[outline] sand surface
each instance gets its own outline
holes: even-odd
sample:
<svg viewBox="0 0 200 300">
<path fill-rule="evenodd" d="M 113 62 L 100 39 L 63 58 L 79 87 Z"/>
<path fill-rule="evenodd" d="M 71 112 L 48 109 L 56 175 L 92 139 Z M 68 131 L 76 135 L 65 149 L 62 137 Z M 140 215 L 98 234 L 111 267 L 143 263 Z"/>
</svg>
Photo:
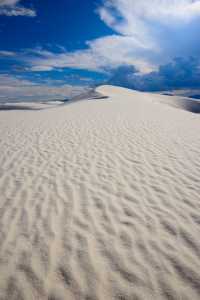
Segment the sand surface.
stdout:
<svg viewBox="0 0 200 300">
<path fill-rule="evenodd" d="M 126 89 L 102 86 L 63 105 L 47 109 L 0 115 L 0 291 L 0 299 L 29 300 L 35 299 L 54 300 L 74 299 L 95 300 L 119 299 L 124 300 L 157 300 L 161 299 L 178 300 L 200 300 L 200 127 L 200 115 L 190 112 L 192 104 L 185 97 L 186 105 L 172 97 L 134 92 L 131 97 Z M 165 101 L 175 101 L 170 104 Z M 198 110 L 198 100 L 195 104 Z"/>
<path fill-rule="evenodd" d="M 41 110 L 50 108 L 58 106 L 62 104 L 62 102 L 58 101 L 53 101 L 49 102 L 41 103 L 28 102 L 30 103 L 25 102 L 19 103 L 12 103 L 0 104 L 0 117 L 16 114 L 26 112 L 32 110 Z"/>
</svg>

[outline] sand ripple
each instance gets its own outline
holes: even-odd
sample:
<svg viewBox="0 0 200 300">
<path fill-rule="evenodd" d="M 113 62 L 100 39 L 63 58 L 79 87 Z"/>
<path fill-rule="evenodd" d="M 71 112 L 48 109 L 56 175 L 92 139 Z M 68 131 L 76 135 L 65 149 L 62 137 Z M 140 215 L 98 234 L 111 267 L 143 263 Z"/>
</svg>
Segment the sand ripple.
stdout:
<svg viewBox="0 0 200 300">
<path fill-rule="evenodd" d="M 165 299 L 174 300 L 200 299 L 200 161 L 199 116 L 188 112 L 139 100 L 102 98 L 94 101 L 85 101 L 46 110 L 25 113 L 0 118 L 0 135 L 1 150 L 0 157 L 0 299 L 46 299 L 50 300 L 63 299 L 79 299 L 92 300 L 96 299 L 145 300 Z"/>
</svg>

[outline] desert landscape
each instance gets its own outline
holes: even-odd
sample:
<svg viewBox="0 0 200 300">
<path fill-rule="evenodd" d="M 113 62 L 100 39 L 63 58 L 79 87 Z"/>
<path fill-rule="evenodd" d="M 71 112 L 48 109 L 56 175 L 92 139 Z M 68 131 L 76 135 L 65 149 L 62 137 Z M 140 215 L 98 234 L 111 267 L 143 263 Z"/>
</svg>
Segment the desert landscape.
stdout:
<svg viewBox="0 0 200 300">
<path fill-rule="evenodd" d="M 105 85 L 80 95 L 63 104 L 13 104 L 11 109 L 2 104 L 0 112 L 0 141 L 1 145 L 0 160 L 0 299 L 16 300 L 29 299 L 60 300 L 69 299 L 102 300 L 109 299 L 132 300 L 153 300 L 157 299 L 180 300 L 200 300 L 200 136 L 200 101 L 181 97 L 172 97 L 149 93 L 138 92 L 123 88 Z"/>
</svg>

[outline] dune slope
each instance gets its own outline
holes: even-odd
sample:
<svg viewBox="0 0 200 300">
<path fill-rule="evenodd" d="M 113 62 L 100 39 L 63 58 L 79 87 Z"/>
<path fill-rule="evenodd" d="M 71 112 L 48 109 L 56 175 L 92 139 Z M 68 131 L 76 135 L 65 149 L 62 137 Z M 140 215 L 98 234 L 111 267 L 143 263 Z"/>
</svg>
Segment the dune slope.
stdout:
<svg viewBox="0 0 200 300">
<path fill-rule="evenodd" d="M 98 87 L 96 91 L 95 101 L 89 101 L 93 96 L 68 104 L 53 108 L 0 117 L 0 143 L 1 147 L 0 158 L 0 299 L 43 299 L 47 300 L 78 299 L 100 299 L 153 300 L 158 299 L 183 300 L 200 299 L 200 202 L 199 198 L 200 186 L 200 115 L 165 105 L 160 105 L 144 99 L 147 94 L 137 93 L 137 97 L 133 99 L 120 88 L 115 96 L 112 87 Z"/>
<path fill-rule="evenodd" d="M 171 97 L 164 95 L 149 93 L 144 93 L 129 89 L 125 88 L 107 85 L 103 85 L 77 96 L 73 98 L 68 102 L 63 105 L 69 104 L 69 103 L 86 99 L 95 100 L 95 99 L 112 98 L 116 98 L 138 100 L 146 101 L 158 104 L 162 104 L 176 108 L 188 111 L 194 113 L 200 113 L 200 100 L 195 99 L 191 99 L 186 97 L 175 96 Z"/>
</svg>

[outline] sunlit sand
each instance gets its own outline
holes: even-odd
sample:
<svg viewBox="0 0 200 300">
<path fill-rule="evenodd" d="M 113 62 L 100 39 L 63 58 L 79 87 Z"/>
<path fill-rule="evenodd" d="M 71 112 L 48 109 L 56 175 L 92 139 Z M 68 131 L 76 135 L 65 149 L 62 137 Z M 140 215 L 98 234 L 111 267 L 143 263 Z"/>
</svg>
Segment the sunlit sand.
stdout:
<svg viewBox="0 0 200 300">
<path fill-rule="evenodd" d="M 0 299 L 33 299 L 58 300 L 85 299 L 156 300 L 161 299 L 180 300 L 200 300 L 200 131 L 200 101 L 179 97 L 172 97 L 139 92 L 112 86 L 102 86 L 76 97 L 64 104 L 53 104 L 46 109 L 40 105 L 23 104 L 23 109 L 2 109 L 0 115 L 0 141 L 1 145 L 0 160 Z"/>
</svg>

